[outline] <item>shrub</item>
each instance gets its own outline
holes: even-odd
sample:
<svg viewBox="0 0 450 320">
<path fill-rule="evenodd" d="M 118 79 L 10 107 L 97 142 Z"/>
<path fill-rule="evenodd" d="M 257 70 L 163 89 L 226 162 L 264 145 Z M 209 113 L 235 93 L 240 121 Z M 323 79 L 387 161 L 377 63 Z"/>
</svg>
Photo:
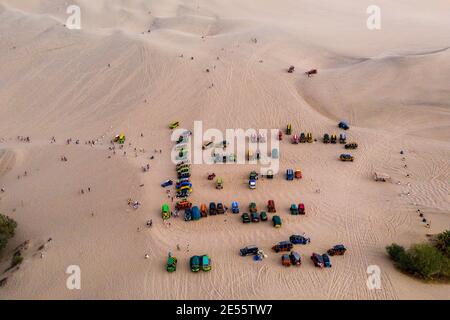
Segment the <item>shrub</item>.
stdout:
<svg viewBox="0 0 450 320">
<path fill-rule="evenodd" d="M 446 257 L 443 253 L 434 246 L 428 243 L 420 244 L 416 244 L 412 246 L 407 250 L 395 243 L 385 248 L 390 256 L 395 262 L 397 267 L 401 270 L 427 280 L 440 279 L 444 279 L 450 277 L 450 259 Z"/>
<path fill-rule="evenodd" d="M 426 279 L 439 278 L 443 273 L 446 261 L 446 257 L 436 248 L 429 244 L 416 244 L 411 247 L 407 252 L 407 256 L 409 257 L 408 262 L 407 268 L 412 272 Z"/>
<path fill-rule="evenodd" d="M 0 252 L 5 248 L 7 244 L 9 239 L 11 239 L 14 235 L 17 224 L 14 220 L 10 218 L 5 215 L 0 214 Z"/>
<path fill-rule="evenodd" d="M 447 230 L 437 235 L 436 240 L 435 247 L 439 250 L 445 255 L 449 258 L 450 258 L 450 230 Z"/>
<path fill-rule="evenodd" d="M 395 261 L 398 261 L 405 257 L 406 252 L 404 248 L 404 247 L 394 243 L 389 246 L 386 247 L 386 249 L 391 258 Z"/>
<path fill-rule="evenodd" d="M 23 257 L 20 255 L 14 255 L 12 259 L 11 266 L 11 268 L 16 266 L 22 263 L 23 261 Z"/>
</svg>

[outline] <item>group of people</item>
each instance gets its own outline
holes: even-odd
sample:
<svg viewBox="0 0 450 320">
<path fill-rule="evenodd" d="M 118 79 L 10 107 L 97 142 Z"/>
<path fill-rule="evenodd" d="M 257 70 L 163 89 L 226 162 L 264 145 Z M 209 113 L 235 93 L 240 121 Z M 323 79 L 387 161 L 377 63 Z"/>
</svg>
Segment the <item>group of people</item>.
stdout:
<svg viewBox="0 0 450 320">
<path fill-rule="evenodd" d="M 85 192 L 83 188 L 80 190 L 81 195 L 82 194 L 86 193 Z M 91 187 L 88 187 L 87 190 L 89 192 L 91 192 Z"/>
<path fill-rule="evenodd" d="M 419 215 L 419 216 L 421 219 L 422 217 L 421 222 L 425 223 L 425 227 L 430 229 L 431 225 L 430 221 L 426 219 L 420 209 L 416 209 L 418 210 L 416 211 Z M 406 157 L 404 156 L 405 152 L 402 150 L 401 149 L 400 153 L 403 157 L 402 156 L 402 161 L 406 161 Z M 409 178 L 411 177 L 410 173 L 406 173 L 406 177 Z M 403 168 L 407 169 L 408 167 L 406 163 L 403 166 Z M 411 194 L 409 191 L 405 194 L 409 196 Z M 407 186 L 410 187 L 411 185 L 411 183 L 407 183 Z"/>
<path fill-rule="evenodd" d="M 18 175 L 17 178 L 20 179 L 21 177 L 25 177 L 29 174 L 28 173 L 27 171 L 24 171 L 23 175 Z"/>
<path fill-rule="evenodd" d="M 24 142 L 28 143 L 31 142 L 31 138 L 29 136 L 23 137 L 25 136 L 18 136 L 17 138 L 20 142 Z"/>
<path fill-rule="evenodd" d="M 417 209 L 418 214 L 419 212 L 419 217 L 423 218 L 422 219 L 422 222 L 425 223 L 425 227 L 430 228 L 431 226 L 430 222 L 425 218 L 423 213 L 422 213 L 420 209 Z"/>
<path fill-rule="evenodd" d="M 67 145 L 74 144 L 78 145 L 81 144 L 80 139 L 67 138 L 65 141 Z M 129 199 L 128 203 L 132 208 L 137 209 L 141 206 L 140 202 Z M 95 146 L 99 141 L 99 139 L 93 139 L 85 141 L 85 145 Z M 31 138 L 28 136 L 18 136 L 17 139 L 22 142 L 31 142 Z M 145 148 L 139 148 L 134 147 L 134 152 L 137 158 L 138 153 L 145 153 Z M 80 189 L 80 194 L 91 193 L 91 187 L 89 187 Z M 146 221 L 145 226 L 150 229 L 153 225 L 153 221 L 154 220 L 150 219 Z M 112 142 L 109 150 L 115 154 L 117 146 Z M 148 163 L 142 167 L 145 172 L 150 171 L 150 164 Z M 68 159 L 66 155 L 61 155 L 60 160 L 67 163 Z M 155 149 L 153 154 L 162 154 L 162 149 Z M 118 146 L 118 148 L 124 151 L 124 155 L 126 155 L 126 151 L 124 149 L 124 144 Z M 51 144 L 58 142 L 54 136 L 50 140 Z M 0 191 L 2 193 L 6 192 L 6 189 L 2 187 Z M 169 190 L 169 192 L 168 197 L 174 199 Z M 25 171 L 23 176 L 27 176 L 29 172 Z M 149 158 L 154 159 L 155 155 L 150 155 Z M 94 211 L 90 214 L 94 217 Z M 147 254 L 145 258 L 150 258 Z M 22 178 L 21 174 L 18 178 Z M 132 143 L 129 143 L 130 148 Z M 143 135 L 141 132 L 141 138 Z M 137 229 L 140 231 L 140 228 Z"/>
</svg>

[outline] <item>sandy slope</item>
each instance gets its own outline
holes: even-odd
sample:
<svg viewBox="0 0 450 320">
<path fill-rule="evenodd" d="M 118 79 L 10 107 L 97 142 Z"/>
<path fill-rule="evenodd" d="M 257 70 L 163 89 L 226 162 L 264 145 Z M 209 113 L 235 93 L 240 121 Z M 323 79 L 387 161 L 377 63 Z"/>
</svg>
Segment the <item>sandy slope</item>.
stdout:
<svg viewBox="0 0 450 320">
<path fill-rule="evenodd" d="M 449 285 L 424 284 L 397 272 L 387 258 L 383 247 L 394 241 L 405 245 L 426 240 L 426 233 L 437 233 L 449 227 L 450 92 L 448 88 L 450 57 L 448 1 L 433 1 L 433 6 L 422 1 L 379 1 L 383 14 L 383 30 L 372 33 L 365 28 L 367 1 L 287 1 L 282 5 L 273 0 L 255 1 L 156 1 L 73 1 L 82 7 L 82 31 L 64 29 L 66 1 L 1 0 L 0 9 L 0 186 L 7 190 L 0 194 L 0 210 L 19 221 L 19 228 L 0 265 L 5 270 L 12 250 L 26 240 L 30 240 L 23 264 L 19 271 L 6 273 L 9 283 L 0 290 L 0 298 L 67 298 L 282 299 L 286 298 L 305 299 L 448 299 Z M 337 133 L 336 122 L 343 117 L 351 122 L 350 139 L 360 143 L 354 164 L 338 162 L 341 147 L 319 143 L 295 146 L 284 140 L 281 146 L 281 169 L 301 167 L 305 179 L 289 183 L 280 175 L 272 181 L 261 181 L 255 191 L 247 190 L 245 178 L 253 166 L 195 166 L 193 170 L 194 203 L 238 200 L 244 208 L 253 200 L 262 208 L 269 199 L 274 199 L 285 224 L 277 231 L 268 224 L 242 225 L 237 215 L 216 216 L 189 223 L 173 218 L 169 228 L 160 221 L 160 205 L 168 199 L 158 183 L 175 175 L 169 154 L 172 145 L 167 124 L 177 118 L 190 130 L 194 120 L 203 120 L 205 128 L 283 128 L 290 121 L 296 131 L 311 131 L 318 139 L 324 132 Z M 305 260 L 301 269 L 285 269 L 269 247 L 293 233 L 305 232 L 312 237 L 312 244 L 298 248 Z M 334 259 L 331 270 L 315 270 L 308 255 L 342 242 L 349 248 L 348 255 Z M 187 262 L 191 254 L 211 254 L 215 269 L 209 274 L 191 274 Z M 258 243 L 270 256 L 260 264 L 237 256 L 239 247 Z M 65 269 L 73 263 L 82 269 L 82 290 L 67 291 Z M 382 290 L 368 290 L 366 267 L 379 264 L 382 271 Z M 108 150 L 110 138 L 122 130 L 128 135 L 127 156 Z M 371 179 L 372 170 L 383 170 L 402 184 L 375 184 Z M 164 272 L 165 258 L 169 249 L 180 259 L 176 274 Z M 225 189 L 218 192 L 205 177 L 211 170 L 224 177 Z M 291 202 L 305 202 L 307 217 L 289 216 L 287 210 Z M 416 213 L 420 207 L 433 224 L 426 230 Z M 142 207 L 135 212 L 125 204 L 128 197 L 142 201 Z M 303 70 L 319 67 L 319 75 L 310 79 L 304 77 Z M 291 63 L 297 67 L 294 75 L 284 72 Z M 17 136 L 31 136 L 31 143 L 17 141 Z M 42 259 L 38 249 L 50 237 Z M 151 231 L 144 228 L 146 219 L 155 221 Z M 66 138 L 80 139 L 81 143 L 66 145 Z M 142 173 L 140 167 L 150 162 L 150 173 Z M 85 145 L 85 140 L 97 140 L 96 146 Z M 398 151 L 405 150 L 406 163 Z M 65 154 L 69 162 L 58 161 Z M 81 189 L 92 191 L 80 195 Z"/>
</svg>

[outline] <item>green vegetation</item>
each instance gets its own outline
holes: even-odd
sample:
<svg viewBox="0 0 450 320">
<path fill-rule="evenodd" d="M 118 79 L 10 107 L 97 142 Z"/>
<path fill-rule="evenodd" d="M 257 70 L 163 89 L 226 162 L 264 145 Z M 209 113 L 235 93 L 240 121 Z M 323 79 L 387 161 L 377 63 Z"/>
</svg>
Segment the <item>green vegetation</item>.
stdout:
<svg viewBox="0 0 450 320">
<path fill-rule="evenodd" d="M 435 243 L 436 248 L 449 258 L 450 258 L 450 230 L 446 230 L 438 235 L 436 238 L 436 245 Z"/>
<path fill-rule="evenodd" d="M 23 258 L 19 253 L 18 255 L 14 255 L 11 263 L 11 268 L 12 268 L 22 263 L 23 262 Z"/>
<path fill-rule="evenodd" d="M 397 267 L 401 270 L 408 273 L 426 280 L 450 280 L 450 259 L 449 255 L 450 249 L 450 244 L 449 239 L 450 233 L 448 230 L 436 236 L 436 241 L 432 244 L 430 243 L 416 244 L 407 249 L 399 245 L 394 243 L 387 247 L 386 249 L 389 255 L 394 261 Z"/>
<path fill-rule="evenodd" d="M 0 252 L 5 248 L 7 244 L 9 239 L 11 239 L 14 235 L 15 230 L 17 226 L 17 222 L 10 218 L 5 215 L 0 214 Z"/>
</svg>

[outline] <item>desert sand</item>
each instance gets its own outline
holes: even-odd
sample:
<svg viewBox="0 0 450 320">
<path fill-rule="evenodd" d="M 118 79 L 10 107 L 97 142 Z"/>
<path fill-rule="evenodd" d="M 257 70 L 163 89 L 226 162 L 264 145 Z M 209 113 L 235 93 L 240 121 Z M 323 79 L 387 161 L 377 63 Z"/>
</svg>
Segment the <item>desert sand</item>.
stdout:
<svg viewBox="0 0 450 320">
<path fill-rule="evenodd" d="M 81 31 L 65 28 L 67 0 L 0 0 L 0 188 L 0 211 L 18 221 L 18 231 L 5 250 L 0 264 L 2 271 L 8 266 L 13 249 L 29 240 L 20 270 L 1 274 L 9 280 L 0 290 L 0 299 L 449 299 L 450 285 L 420 282 L 395 270 L 384 249 L 393 242 L 408 246 L 450 227 L 450 40 L 449 1 L 376 1 L 382 11 L 381 30 L 368 30 L 366 9 L 374 1 L 250 0 L 121 0 L 71 1 L 81 7 Z M 160 214 L 162 202 L 172 203 L 159 183 L 177 177 L 169 155 L 172 145 L 168 123 L 180 119 L 182 127 L 191 130 L 195 120 L 202 120 L 205 128 L 283 128 L 291 122 L 295 133 L 311 131 L 317 143 L 294 145 L 283 139 L 280 149 L 280 173 L 271 181 L 259 181 L 256 190 L 249 190 L 246 178 L 255 165 L 196 165 L 192 167 L 194 191 L 190 199 L 196 204 L 222 201 L 228 206 L 236 199 L 244 210 L 254 200 L 261 209 L 273 198 L 284 224 L 277 230 L 268 223 L 242 225 L 239 215 L 214 216 L 191 222 L 171 217 L 169 226 L 164 224 Z M 300 268 L 285 268 L 270 247 L 294 233 L 304 233 L 311 237 L 311 245 L 297 247 L 304 261 Z M 337 160 L 343 145 L 324 145 L 319 140 L 324 133 L 340 133 L 336 124 L 344 118 L 352 125 L 346 136 L 359 144 L 353 164 Z M 309 258 L 312 252 L 322 252 L 341 242 L 349 248 L 345 256 L 333 258 L 332 269 L 316 269 Z M 214 267 L 210 273 L 191 274 L 187 261 L 192 254 L 210 254 Z M 252 244 L 260 246 L 269 256 L 259 263 L 239 256 L 239 248 Z M 67 290 L 67 266 L 78 265 L 81 269 L 81 290 Z M 370 264 L 381 268 L 381 289 L 370 290 L 366 284 Z M 109 151 L 111 138 L 122 131 L 128 137 L 123 150 Z M 169 250 L 178 258 L 178 270 L 170 275 L 164 268 Z M 287 168 L 302 169 L 303 180 L 287 182 L 283 173 Z M 219 191 L 205 178 L 209 171 L 224 178 L 225 188 Z M 307 216 L 289 216 L 290 203 L 305 203 Z M 391 175 L 393 182 L 377 183 L 371 178 L 375 169 Z M 138 199 L 142 205 L 137 211 L 127 206 L 127 198 Z M 416 212 L 420 209 L 432 225 L 427 229 Z M 316 67 L 318 74 L 308 79 L 303 72 Z M 153 228 L 145 228 L 146 220 L 153 219 Z M 144 174 L 141 168 L 149 162 L 150 170 Z M 285 72 L 290 65 L 296 66 L 292 74 Z"/>
</svg>

